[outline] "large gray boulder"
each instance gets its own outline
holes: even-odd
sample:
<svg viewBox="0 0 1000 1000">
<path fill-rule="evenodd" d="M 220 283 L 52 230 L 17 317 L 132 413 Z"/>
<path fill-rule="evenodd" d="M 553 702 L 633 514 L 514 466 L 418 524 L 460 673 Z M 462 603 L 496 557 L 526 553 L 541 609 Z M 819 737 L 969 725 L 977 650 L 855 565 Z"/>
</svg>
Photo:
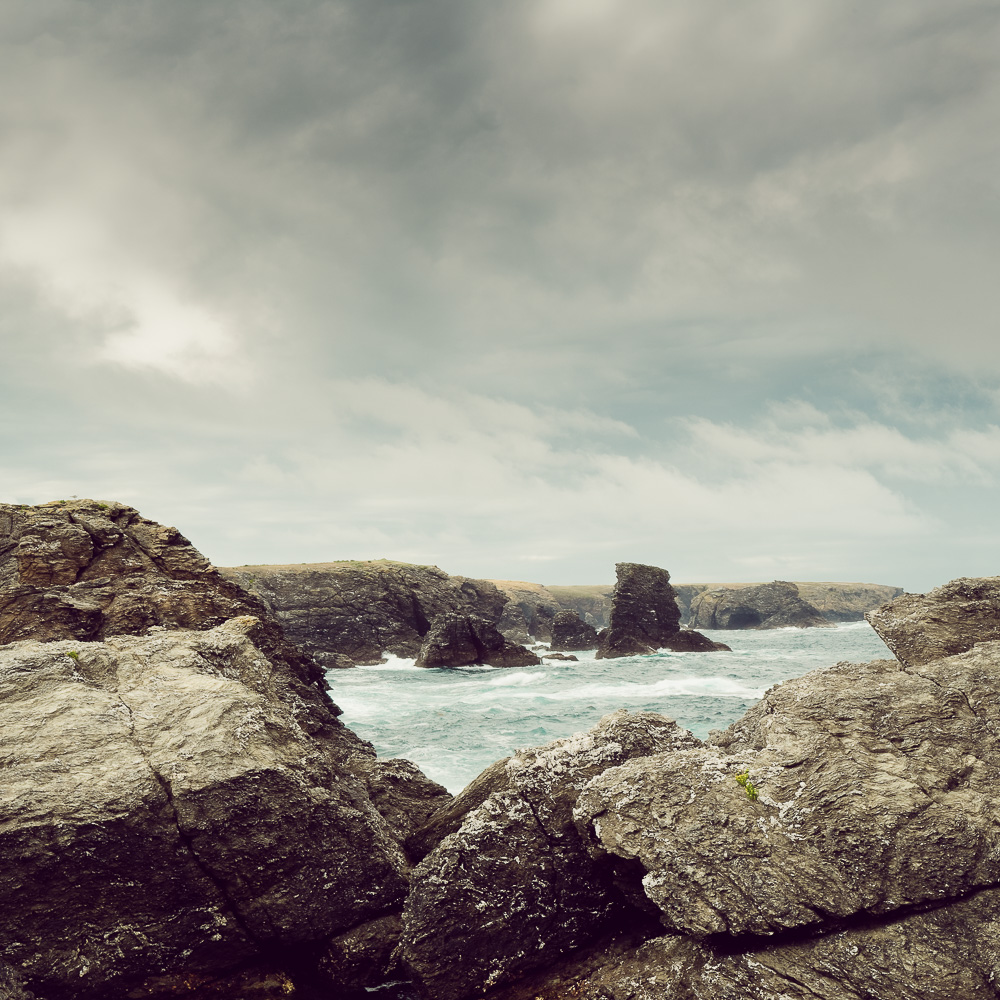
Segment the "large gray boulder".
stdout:
<svg viewBox="0 0 1000 1000">
<path fill-rule="evenodd" d="M 404 908 L 400 958 L 429 996 L 439 1000 L 456 1000 L 513 978 L 550 961 L 562 951 L 583 945 L 609 926 L 637 916 L 627 897 L 616 888 L 616 865 L 594 862 L 574 826 L 573 809 L 580 791 L 592 777 L 631 758 L 694 745 L 692 736 L 658 714 L 619 711 L 605 717 L 592 731 L 519 753 L 489 769 L 484 778 L 446 809 L 445 829 L 454 829 L 413 872 L 411 890 Z"/>
<path fill-rule="evenodd" d="M 769 629 L 789 627 L 830 627 L 831 623 L 821 611 L 801 598 L 797 584 L 785 581 L 775 581 L 767 584 L 737 588 L 722 588 L 704 592 L 693 598 L 690 607 L 689 625 L 693 628 L 724 629 Z"/>
<path fill-rule="evenodd" d="M 608 627 L 598 635 L 597 659 L 650 654 L 662 648 L 680 652 L 726 650 L 730 647 L 713 641 L 693 630 L 681 630 L 679 610 L 668 572 L 658 567 L 632 563 L 617 563 L 616 568 L 617 582 L 612 595 Z"/>
<path fill-rule="evenodd" d="M 540 664 L 539 658 L 528 649 L 506 639 L 491 623 L 473 616 L 452 614 L 444 614 L 435 619 L 425 637 L 416 660 L 417 667 L 454 667 L 481 664 L 503 667 L 516 667 Z"/>
<path fill-rule="evenodd" d="M 337 934 L 399 907 L 406 892 L 407 863 L 389 824 L 374 807 L 364 784 L 345 767 L 335 719 L 318 729 L 313 706 L 294 692 L 254 641 L 263 630 L 256 618 L 242 617 L 205 632 L 156 630 L 142 637 L 110 636 L 102 642 L 18 642 L 0 648 L 0 753 L 5 779 L 0 788 L 0 855 L 5 860 L 0 881 L 0 954 L 22 972 L 28 987 L 47 999 L 103 997 L 158 976 L 218 972 L 265 952 L 318 947 Z"/>
<path fill-rule="evenodd" d="M 970 649 L 978 642 L 1000 640 L 1000 577 L 956 579 L 925 594 L 906 594 L 867 613 L 866 618 L 895 656 L 904 664 L 914 666 Z"/>
</svg>

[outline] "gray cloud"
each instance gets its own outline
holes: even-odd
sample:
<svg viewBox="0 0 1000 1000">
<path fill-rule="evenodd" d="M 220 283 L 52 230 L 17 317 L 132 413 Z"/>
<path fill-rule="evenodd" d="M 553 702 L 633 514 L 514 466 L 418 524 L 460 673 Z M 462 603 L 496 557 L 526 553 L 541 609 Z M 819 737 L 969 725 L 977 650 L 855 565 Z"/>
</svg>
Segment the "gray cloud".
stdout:
<svg viewBox="0 0 1000 1000">
<path fill-rule="evenodd" d="M 1000 14 L 994 2 L 892 2 L 862 10 L 830 2 L 654 3 L 650 0 L 511 0 L 483 5 L 441 0 L 306 3 L 35 0 L 1 10 L 0 331 L 4 344 L 6 493 L 38 501 L 52 492 L 115 494 L 183 527 L 220 562 L 395 554 L 485 574 L 608 578 L 615 557 L 656 558 L 693 576 L 816 575 L 915 575 L 925 587 L 959 561 L 983 562 L 967 528 L 987 521 L 997 470 L 990 455 L 999 396 L 996 151 Z M 803 401 L 834 424 L 824 438 L 788 437 L 772 414 Z M 936 552 L 925 571 L 907 553 L 924 536 Z"/>
</svg>

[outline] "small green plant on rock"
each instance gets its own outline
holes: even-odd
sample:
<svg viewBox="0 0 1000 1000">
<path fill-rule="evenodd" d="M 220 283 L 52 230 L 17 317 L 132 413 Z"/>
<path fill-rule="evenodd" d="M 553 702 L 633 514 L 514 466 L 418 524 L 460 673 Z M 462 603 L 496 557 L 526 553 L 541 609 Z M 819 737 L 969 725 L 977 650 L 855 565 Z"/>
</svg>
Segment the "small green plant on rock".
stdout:
<svg viewBox="0 0 1000 1000">
<path fill-rule="evenodd" d="M 749 771 L 745 771 L 735 776 L 736 782 L 744 788 L 746 792 L 747 798 L 753 801 L 757 800 L 759 796 L 759 792 L 750 780 Z"/>
<path fill-rule="evenodd" d="M 75 662 L 79 661 L 79 656 L 80 656 L 79 652 L 75 651 L 69 651 L 66 655 L 70 658 L 74 660 Z"/>
</svg>

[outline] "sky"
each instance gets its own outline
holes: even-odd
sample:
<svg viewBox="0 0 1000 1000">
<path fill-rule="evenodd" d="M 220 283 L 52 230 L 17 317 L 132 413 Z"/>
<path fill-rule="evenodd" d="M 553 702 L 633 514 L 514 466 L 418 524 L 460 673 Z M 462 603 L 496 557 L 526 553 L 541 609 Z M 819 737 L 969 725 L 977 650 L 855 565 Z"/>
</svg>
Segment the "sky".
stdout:
<svg viewBox="0 0 1000 1000">
<path fill-rule="evenodd" d="M 74 496 L 119 500 L 180 529 L 218 566 L 391 557 L 473 576 L 569 584 L 613 582 L 615 561 L 652 562 L 680 581 L 848 580 L 894 584 L 919 593 L 956 577 L 1000 574 L 1000 4 L 995 0 L 882 0 L 352 0 L 5 0 L 0 18 L 0 500 L 31 504 Z"/>
</svg>

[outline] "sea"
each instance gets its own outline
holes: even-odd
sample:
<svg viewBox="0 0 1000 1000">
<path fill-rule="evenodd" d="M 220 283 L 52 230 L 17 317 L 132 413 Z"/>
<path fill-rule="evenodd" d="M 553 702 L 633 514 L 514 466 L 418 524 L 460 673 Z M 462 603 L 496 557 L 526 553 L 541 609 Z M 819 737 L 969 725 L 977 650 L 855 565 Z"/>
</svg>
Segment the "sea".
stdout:
<svg viewBox="0 0 1000 1000">
<path fill-rule="evenodd" d="M 711 729 L 723 729 L 738 719 L 774 684 L 841 661 L 864 662 L 893 656 L 866 622 L 849 622 L 830 628 L 719 631 L 703 630 L 704 635 L 733 647 L 731 652 L 661 653 L 597 661 L 593 651 L 574 652 L 579 662 L 545 661 L 539 666 L 520 668 L 470 667 L 441 669 L 416 667 L 413 660 L 388 656 L 385 663 L 327 672 L 332 698 L 343 710 L 342 721 L 375 746 L 379 756 L 408 759 L 454 794 L 493 762 L 521 748 L 540 745 L 591 728 L 603 715 L 621 708 L 661 712 L 703 739 Z"/>
</svg>

